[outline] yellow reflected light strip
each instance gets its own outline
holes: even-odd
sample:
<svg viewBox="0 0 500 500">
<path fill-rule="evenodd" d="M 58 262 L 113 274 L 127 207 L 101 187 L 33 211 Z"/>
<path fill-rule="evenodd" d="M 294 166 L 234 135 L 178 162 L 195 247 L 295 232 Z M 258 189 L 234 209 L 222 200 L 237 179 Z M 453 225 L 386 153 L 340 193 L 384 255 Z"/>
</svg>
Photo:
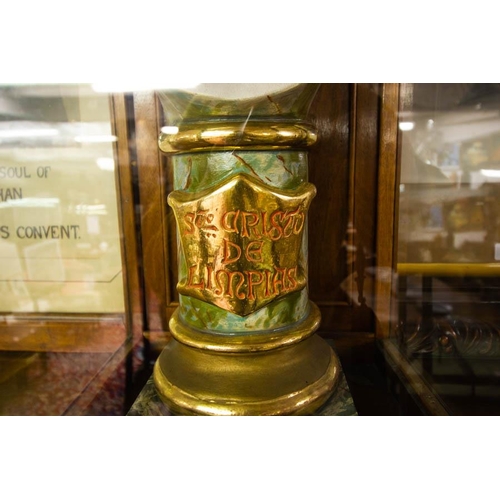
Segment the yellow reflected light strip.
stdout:
<svg viewBox="0 0 500 500">
<path fill-rule="evenodd" d="M 500 263 L 397 263 L 397 273 L 400 275 L 413 275 L 458 277 L 459 276 L 500 276 Z"/>
</svg>

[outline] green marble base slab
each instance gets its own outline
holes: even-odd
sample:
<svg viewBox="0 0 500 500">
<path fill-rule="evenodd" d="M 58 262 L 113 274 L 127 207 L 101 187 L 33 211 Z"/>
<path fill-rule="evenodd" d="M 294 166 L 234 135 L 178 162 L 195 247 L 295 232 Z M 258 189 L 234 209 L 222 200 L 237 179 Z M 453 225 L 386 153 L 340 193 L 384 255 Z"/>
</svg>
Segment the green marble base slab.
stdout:
<svg viewBox="0 0 500 500">
<path fill-rule="evenodd" d="M 148 381 L 129 411 L 127 416 L 171 416 L 173 415 L 160 397 L 153 382 L 152 376 Z M 335 391 L 327 402 L 312 415 L 316 416 L 356 416 L 357 413 L 347 382 L 342 372 L 339 383 Z"/>
</svg>

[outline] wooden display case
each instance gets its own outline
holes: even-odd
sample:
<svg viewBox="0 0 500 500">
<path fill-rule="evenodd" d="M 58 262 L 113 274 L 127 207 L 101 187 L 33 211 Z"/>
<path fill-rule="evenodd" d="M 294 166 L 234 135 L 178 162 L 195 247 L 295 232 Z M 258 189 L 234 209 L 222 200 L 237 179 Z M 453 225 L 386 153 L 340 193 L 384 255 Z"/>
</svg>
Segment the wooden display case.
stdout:
<svg viewBox="0 0 500 500">
<path fill-rule="evenodd" d="M 435 322 L 436 305 L 441 293 L 441 310 L 454 296 L 455 312 L 461 307 L 473 314 L 471 294 L 477 305 L 475 319 L 496 324 L 497 257 L 498 223 L 497 184 L 492 179 L 477 189 L 470 186 L 464 199 L 464 182 L 477 182 L 481 168 L 492 176 L 497 168 L 499 146 L 495 130 L 478 139 L 463 139 L 461 147 L 446 145 L 440 149 L 427 147 L 423 165 L 413 164 L 413 172 L 422 175 L 432 170 L 426 162 L 436 160 L 442 183 L 428 178 L 421 184 L 408 176 L 407 145 L 408 132 L 401 125 L 414 119 L 417 111 L 422 120 L 438 121 L 460 101 L 469 110 L 481 102 L 486 113 L 494 108 L 498 91 L 494 86 L 482 87 L 466 84 L 428 86 L 405 84 L 371 84 L 323 83 L 319 89 L 310 108 L 309 120 L 318 130 L 318 141 L 309 153 L 310 181 L 318 191 L 309 211 L 309 296 L 320 308 L 322 320 L 319 334 L 332 340 L 340 356 L 356 405 L 361 404 L 361 412 L 390 411 L 397 394 L 383 388 L 387 382 L 403 389 L 419 412 L 447 414 L 451 407 L 443 403 L 435 381 L 426 376 L 427 365 L 415 362 L 401 346 L 401 322 L 422 314 Z M 177 305 L 177 247 L 174 216 L 165 199 L 173 189 L 171 160 L 159 152 L 158 135 L 167 122 L 155 90 L 108 96 L 111 133 L 117 138 L 113 144 L 114 178 L 124 303 L 121 311 L 14 311 L 6 309 L 0 313 L 0 348 L 4 369 L 0 370 L 0 384 L 22 384 L 26 367 L 53 353 L 88 356 L 71 362 L 90 365 L 61 412 L 85 413 L 110 377 L 123 368 L 130 400 L 152 363 L 169 338 L 168 323 Z M 372 397 L 356 381 L 355 371 L 361 369 L 379 368 L 380 379 L 371 388 L 386 403 L 365 405 Z M 461 260 L 446 254 L 447 242 L 467 242 Z M 496 123 L 494 116 L 483 115 L 483 124 Z M 456 167 L 456 157 L 467 167 Z M 456 287 L 467 293 L 458 296 Z M 9 224 L 0 220 L 0 228 Z"/>
</svg>

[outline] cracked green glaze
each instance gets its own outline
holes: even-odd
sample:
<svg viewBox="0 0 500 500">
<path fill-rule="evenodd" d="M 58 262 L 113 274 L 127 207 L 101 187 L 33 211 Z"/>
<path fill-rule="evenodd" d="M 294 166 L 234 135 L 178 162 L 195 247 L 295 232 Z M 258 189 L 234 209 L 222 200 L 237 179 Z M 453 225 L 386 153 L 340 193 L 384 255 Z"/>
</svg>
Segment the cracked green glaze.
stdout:
<svg viewBox="0 0 500 500">
<path fill-rule="evenodd" d="M 186 192 L 198 192 L 221 183 L 233 176 L 242 173 L 249 175 L 270 186 L 285 189 L 295 189 L 302 183 L 307 181 L 307 153 L 300 151 L 240 151 L 236 152 L 223 152 L 184 154 L 174 156 L 174 189 Z"/>
<path fill-rule="evenodd" d="M 254 333 L 260 331 L 267 331 L 284 327 L 300 321 L 309 312 L 309 307 L 307 291 L 305 289 L 272 302 L 252 314 L 242 317 L 220 308 L 197 299 L 185 296 L 180 296 L 180 314 L 184 321 L 196 329 L 224 334 L 239 333 Z"/>
</svg>

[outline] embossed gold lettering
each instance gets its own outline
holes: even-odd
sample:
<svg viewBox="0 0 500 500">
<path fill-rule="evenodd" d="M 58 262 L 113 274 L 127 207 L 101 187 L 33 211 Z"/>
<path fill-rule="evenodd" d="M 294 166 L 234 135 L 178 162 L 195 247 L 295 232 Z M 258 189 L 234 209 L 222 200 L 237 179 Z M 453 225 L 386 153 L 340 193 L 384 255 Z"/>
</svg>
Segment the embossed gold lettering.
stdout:
<svg viewBox="0 0 500 500">
<path fill-rule="evenodd" d="M 262 251 L 263 241 L 256 241 L 254 240 L 249 243 L 245 250 L 245 255 L 246 259 L 250 262 L 262 262 L 263 260 Z"/>
<path fill-rule="evenodd" d="M 250 237 L 250 232 L 249 234 L 248 228 L 252 228 L 254 235 L 258 238 L 260 238 L 260 234 L 255 226 L 259 223 L 259 215 L 255 212 L 241 212 L 242 217 L 241 218 L 241 237 Z"/>
<path fill-rule="evenodd" d="M 199 210 L 195 212 L 189 212 L 184 215 L 184 221 L 188 228 L 184 231 L 184 235 L 195 235 L 195 229 L 197 228 L 201 231 L 205 231 L 209 232 L 208 234 L 214 236 L 210 232 L 218 232 L 218 227 L 212 224 L 214 219 L 214 215 L 206 210 Z"/>
<path fill-rule="evenodd" d="M 175 211 L 185 261 L 184 274 L 178 286 L 179 293 L 205 301 L 242 316 L 252 313 L 279 297 L 300 290 L 306 286 L 307 272 L 301 267 L 303 247 L 302 240 L 308 206 L 315 192 L 309 185 L 297 192 L 285 192 L 266 189 L 247 175 L 239 174 L 234 178 L 211 192 L 198 197 L 184 193 L 174 193 L 169 196 L 169 203 Z"/>
<path fill-rule="evenodd" d="M 205 288 L 205 283 L 202 277 L 199 282 L 195 283 L 194 279 L 197 266 L 195 265 L 194 265 L 189 268 L 188 286 L 195 289 L 199 289 L 204 290 Z"/>
<path fill-rule="evenodd" d="M 220 295 L 224 292 L 224 296 L 225 295 L 233 299 L 235 294 L 237 298 L 241 299 L 245 299 L 245 294 L 242 292 L 240 290 L 244 283 L 245 279 L 243 273 L 238 271 L 229 271 L 220 269 L 214 274 L 216 275 L 217 287 L 214 291 L 215 294 Z M 226 278 L 225 281 L 225 290 L 223 287 L 221 279 L 222 275 Z M 238 277 L 239 281 L 237 281 L 235 285 L 234 278 Z"/>
<path fill-rule="evenodd" d="M 243 273 L 239 272 L 240 271 L 230 272 L 230 285 L 232 288 L 233 281 L 233 277 L 237 275 L 240 279 L 239 283 L 236 286 L 235 292 L 236 296 L 240 299 L 245 299 L 246 297 L 244 293 L 239 291 L 241 288 L 245 281 Z"/>
<path fill-rule="evenodd" d="M 204 225 L 205 220 L 207 216 L 208 211 L 206 210 L 201 210 L 196 212 L 195 223 L 195 224 L 198 228 L 202 228 Z"/>
<path fill-rule="evenodd" d="M 220 224 L 223 230 L 229 233 L 234 233 L 239 235 L 243 238 L 253 238 L 259 240 L 263 238 L 274 241 L 300 234 L 304 224 L 305 216 L 304 218 L 303 208 L 300 206 L 292 210 L 283 211 L 277 210 L 268 215 L 267 211 L 229 211 L 224 213 L 221 218 Z"/>
<path fill-rule="evenodd" d="M 283 236 L 286 238 L 290 237 L 293 233 L 294 221 L 295 216 L 299 213 L 300 209 L 300 207 L 293 211 L 289 212 L 289 211 L 285 213 L 283 218 L 286 223 L 283 230 Z"/>
<path fill-rule="evenodd" d="M 223 255 L 222 264 L 230 264 L 236 262 L 240 259 L 242 252 L 240 246 L 232 242 L 225 238 L 224 237 L 223 243 L 224 241 L 223 248 Z M 232 249 L 236 251 L 236 253 L 232 253 Z"/>
<path fill-rule="evenodd" d="M 287 271 L 287 277 L 290 282 L 290 287 L 288 287 L 292 289 L 296 288 L 297 284 L 296 277 L 297 267 L 292 267 L 294 268 L 289 268 Z"/>
<path fill-rule="evenodd" d="M 212 284 L 213 268 L 211 265 L 207 265 L 207 289 L 211 289 L 212 288 Z"/>
<path fill-rule="evenodd" d="M 274 241 L 281 239 L 283 232 L 279 220 L 283 214 L 283 212 L 281 211 L 276 211 L 271 215 L 270 220 L 272 228 L 268 233 L 270 238 Z"/>
<path fill-rule="evenodd" d="M 250 301 L 255 299 L 254 291 L 254 287 L 261 284 L 264 280 L 264 276 L 262 272 L 258 271 L 245 271 L 245 273 L 248 277 L 248 293 L 247 297 Z M 253 281 L 252 277 L 257 276 L 257 281 Z"/>
<path fill-rule="evenodd" d="M 185 235 L 190 235 L 194 234 L 195 230 L 195 227 L 193 223 L 195 218 L 195 214 L 191 212 L 185 214 L 184 219 L 185 224 L 186 222 L 187 228 L 184 232 Z"/>
<path fill-rule="evenodd" d="M 238 217 L 240 213 L 239 209 L 238 211 L 231 211 L 227 212 L 222 216 L 221 225 L 222 227 L 225 231 L 234 233 L 238 234 L 238 230 L 236 225 Z M 230 216 L 232 216 L 232 218 L 230 221 Z"/>
<path fill-rule="evenodd" d="M 261 271 L 257 270 L 233 271 L 226 269 L 215 269 L 210 265 L 203 267 L 194 265 L 189 268 L 186 287 L 191 289 L 206 290 L 211 292 L 220 297 L 254 300 L 258 299 L 259 295 L 264 297 L 277 296 L 284 292 L 292 291 L 298 287 L 297 274 L 297 267 L 289 268 L 285 267 L 281 268 L 275 267 L 273 271 L 267 270 Z"/>
<path fill-rule="evenodd" d="M 296 219 L 295 220 L 293 232 L 297 235 L 300 234 L 304 226 L 305 221 L 305 217 L 303 213 L 300 213 L 298 218 Z M 299 225 L 297 227 L 297 223 L 298 221 Z"/>
<path fill-rule="evenodd" d="M 272 275 L 270 271 L 269 270 L 265 270 L 266 279 L 265 286 L 265 290 L 264 295 L 266 298 L 270 296 L 271 294 L 271 288 L 272 284 L 271 279 Z"/>
</svg>

